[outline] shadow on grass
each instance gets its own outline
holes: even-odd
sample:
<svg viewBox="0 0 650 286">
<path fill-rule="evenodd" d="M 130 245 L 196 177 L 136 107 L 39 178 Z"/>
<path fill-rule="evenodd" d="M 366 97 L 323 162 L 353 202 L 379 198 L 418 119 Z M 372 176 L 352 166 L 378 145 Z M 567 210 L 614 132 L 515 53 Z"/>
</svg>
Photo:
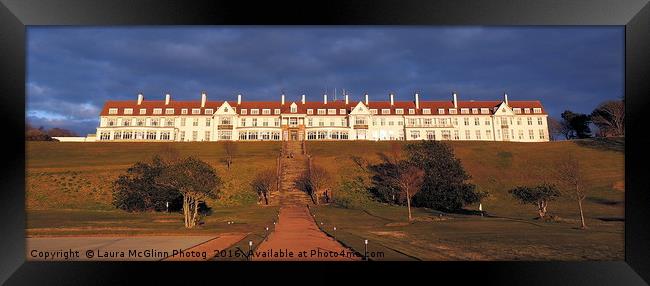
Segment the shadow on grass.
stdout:
<svg viewBox="0 0 650 286">
<path fill-rule="evenodd" d="M 620 205 L 623 204 L 623 201 L 619 201 L 602 198 L 596 197 L 587 197 L 587 200 L 594 203 L 610 206 Z"/>
<path fill-rule="evenodd" d="M 601 150 L 610 151 L 624 152 L 625 142 L 625 137 L 611 137 L 609 138 L 596 138 L 573 140 L 578 145 L 584 147 L 597 149 Z"/>
</svg>

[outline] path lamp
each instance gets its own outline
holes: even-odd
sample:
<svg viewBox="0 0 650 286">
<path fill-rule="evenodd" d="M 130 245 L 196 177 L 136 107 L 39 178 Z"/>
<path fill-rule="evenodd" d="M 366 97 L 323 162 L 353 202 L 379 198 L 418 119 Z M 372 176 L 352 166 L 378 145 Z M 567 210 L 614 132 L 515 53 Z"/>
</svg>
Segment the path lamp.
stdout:
<svg viewBox="0 0 650 286">
<path fill-rule="evenodd" d="M 269 227 L 267 226 L 265 230 L 266 230 L 265 235 L 265 240 L 269 239 L 268 238 Z"/>
<path fill-rule="evenodd" d="M 364 258 L 367 262 L 368 260 L 368 240 L 366 239 L 364 240 L 365 248 Z"/>
<path fill-rule="evenodd" d="M 248 259 L 251 260 L 252 260 L 252 252 L 253 254 L 252 249 L 253 241 L 251 241 L 253 240 L 249 241 L 249 252 Z"/>
<path fill-rule="evenodd" d="M 167 200 L 166 205 L 166 211 L 169 212 L 169 203 Z"/>
<path fill-rule="evenodd" d="M 333 227 L 333 237 L 335 241 L 336 239 L 336 227 Z"/>
</svg>

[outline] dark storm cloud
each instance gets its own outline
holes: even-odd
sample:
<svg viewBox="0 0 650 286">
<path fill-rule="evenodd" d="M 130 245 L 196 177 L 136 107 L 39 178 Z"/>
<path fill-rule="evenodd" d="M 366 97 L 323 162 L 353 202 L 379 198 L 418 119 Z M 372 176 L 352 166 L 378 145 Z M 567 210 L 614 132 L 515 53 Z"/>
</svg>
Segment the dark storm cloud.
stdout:
<svg viewBox="0 0 650 286">
<path fill-rule="evenodd" d="M 91 28 L 67 28 L 29 27 L 28 32 L 28 48 L 27 117 L 35 125 L 70 128 L 80 133 L 94 132 L 102 104 L 109 99 L 135 99 L 137 92 L 142 91 L 147 99 L 161 99 L 166 91 L 175 99 L 198 99 L 201 90 L 207 90 L 209 99 L 235 99 L 238 92 L 244 94 L 244 100 L 277 100 L 282 89 L 290 100 L 297 100 L 303 92 L 311 100 L 321 100 L 324 92 L 332 93 L 334 88 L 350 90 L 353 99 L 360 100 L 364 91 L 373 99 L 386 99 L 389 92 L 395 92 L 399 100 L 411 100 L 413 90 L 419 90 L 425 100 L 447 100 L 452 90 L 456 90 L 462 99 L 500 99 L 506 90 L 511 99 L 540 99 L 554 117 L 566 109 L 589 113 L 600 101 L 620 98 L 623 93 L 623 29 L 618 27 L 520 27 L 516 28 L 486 27 L 433 28 L 425 27 L 373 27 L 369 28 L 285 27 L 265 28 L 261 27 Z"/>
</svg>

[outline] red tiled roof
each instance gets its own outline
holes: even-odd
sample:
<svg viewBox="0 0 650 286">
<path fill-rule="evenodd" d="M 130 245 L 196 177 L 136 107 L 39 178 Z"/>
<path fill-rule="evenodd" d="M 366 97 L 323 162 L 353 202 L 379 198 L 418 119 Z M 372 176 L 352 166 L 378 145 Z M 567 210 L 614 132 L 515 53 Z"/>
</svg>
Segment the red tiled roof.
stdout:
<svg viewBox="0 0 650 286">
<path fill-rule="evenodd" d="M 205 107 L 200 108 L 201 101 L 177 101 L 171 100 L 167 106 L 163 100 L 159 100 L 153 101 L 143 100 L 139 106 L 136 100 L 129 101 L 107 101 L 101 111 L 100 116 L 105 116 L 109 114 L 109 108 L 118 108 L 118 113 L 109 115 L 125 115 L 124 108 L 133 108 L 133 115 L 140 115 L 139 109 L 143 108 L 147 109 L 146 115 L 153 115 L 153 108 L 163 108 L 161 116 L 165 116 L 165 108 L 174 108 L 174 115 L 180 115 L 183 108 L 188 109 L 188 113 L 183 115 L 192 115 L 191 109 L 197 108 L 201 109 L 201 115 L 205 115 L 205 109 L 210 108 L 216 110 L 222 105 L 224 101 L 206 101 Z M 324 116 L 317 114 L 317 109 L 336 109 L 336 115 L 341 115 L 338 110 L 345 109 L 347 114 L 356 106 L 358 102 L 350 100 L 348 105 L 342 100 L 330 101 L 326 104 L 322 101 L 313 101 L 303 104 L 299 101 L 295 102 L 297 106 L 297 110 L 296 114 L 306 114 L 308 109 L 314 110 L 313 115 Z M 240 114 L 242 109 L 247 109 L 247 115 L 251 115 L 250 109 L 258 109 L 260 110 L 258 115 L 262 115 L 262 109 L 271 109 L 271 115 L 275 115 L 275 109 L 280 109 L 283 114 L 291 113 L 289 108 L 293 102 L 286 101 L 283 106 L 280 101 L 247 101 L 237 105 L 236 101 L 228 103 Z M 376 109 L 381 116 L 381 109 L 390 109 L 390 115 L 395 115 L 395 109 L 404 109 L 403 115 L 410 115 L 407 109 L 415 109 L 415 101 L 397 101 L 391 106 L 389 101 L 370 101 L 368 105 L 368 109 Z M 445 109 L 445 114 L 449 115 L 448 109 L 454 108 L 453 101 L 419 101 L 419 107 L 414 114 L 423 114 L 422 109 L 431 109 L 431 114 L 436 115 L 439 108 Z M 501 104 L 503 101 L 458 101 L 457 115 L 461 115 L 460 108 L 489 108 L 491 115 L 493 112 L 493 108 Z M 542 108 L 542 114 L 547 114 L 540 101 L 513 101 L 508 101 L 510 107 L 515 108 L 531 108 L 532 115 L 532 108 Z"/>
</svg>

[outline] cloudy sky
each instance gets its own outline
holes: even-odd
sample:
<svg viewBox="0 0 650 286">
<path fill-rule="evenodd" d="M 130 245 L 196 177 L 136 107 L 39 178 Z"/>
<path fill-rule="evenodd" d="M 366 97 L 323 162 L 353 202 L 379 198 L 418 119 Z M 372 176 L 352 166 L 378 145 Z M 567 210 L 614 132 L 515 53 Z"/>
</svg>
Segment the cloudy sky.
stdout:
<svg viewBox="0 0 650 286">
<path fill-rule="evenodd" d="M 307 27 L 148 27 L 126 28 L 104 27 L 32 27 L 28 29 L 27 112 L 27 121 L 37 126 L 67 128 L 84 135 L 95 131 L 100 110 L 106 100 L 135 100 L 138 92 L 143 92 L 146 99 L 163 99 L 165 91 L 171 93 L 173 99 L 198 100 L 202 89 L 208 91 L 208 99 L 236 100 L 236 94 L 243 93 L 243 100 L 279 100 L 279 95 L 284 89 L 289 101 L 298 100 L 304 92 L 309 100 L 322 100 L 322 93 L 333 94 L 334 88 L 348 90 L 354 100 L 361 100 L 363 92 L 368 92 L 372 100 L 387 100 L 389 92 L 394 92 L 399 100 L 412 100 L 413 91 L 418 89 L 424 100 L 450 100 L 451 91 L 456 90 L 462 100 L 500 100 L 505 90 L 511 100 L 540 100 L 553 117 L 567 109 L 587 113 L 604 100 L 620 99 L 624 90 L 624 31 L 622 27 Z"/>
</svg>

